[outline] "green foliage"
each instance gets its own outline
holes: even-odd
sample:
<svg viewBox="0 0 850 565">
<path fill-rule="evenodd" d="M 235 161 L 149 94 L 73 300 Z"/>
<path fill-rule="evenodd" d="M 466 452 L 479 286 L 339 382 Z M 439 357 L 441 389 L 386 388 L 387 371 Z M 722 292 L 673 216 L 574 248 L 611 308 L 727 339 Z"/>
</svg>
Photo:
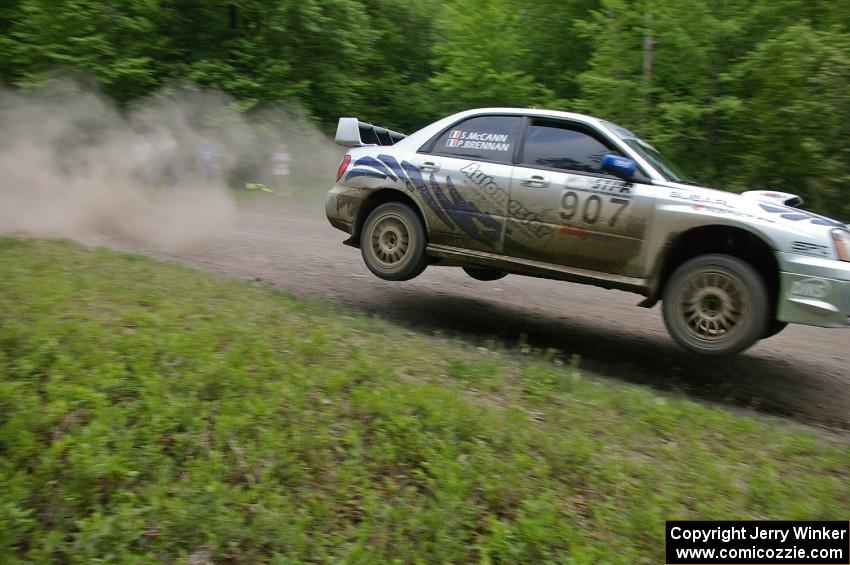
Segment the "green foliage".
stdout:
<svg viewBox="0 0 850 565">
<path fill-rule="evenodd" d="M 733 189 L 772 188 L 801 194 L 814 209 L 849 218 L 847 168 L 839 163 L 847 163 L 848 91 L 850 83 L 846 11 L 835 10 L 836 4 L 804 3 L 793 1 L 707 3 L 693 0 L 660 3 L 630 0 L 605 0 L 599 10 L 579 26 L 595 45 L 588 68 L 578 79 L 582 88 L 577 107 L 618 121 L 642 134 L 704 183 Z M 648 35 L 652 40 L 652 51 L 647 55 L 644 41 Z M 651 57 L 651 73 L 645 73 L 644 58 Z"/>
<path fill-rule="evenodd" d="M 565 368 L 547 353 L 530 351 L 518 356 L 412 335 L 401 328 L 246 284 L 139 257 L 58 242 L 33 241 L 0 238 L 0 527 L 0 562 L 179 562 L 206 554 L 213 562 L 504 563 L 634 563 L 662 561 L 665 519 L 828 519 L 845 512 L 850 504 L 850 446 L 772 421 L 757 421 L 581 372 L 576 359 Z"/>
<path fill-rule="evenodd" d="M 7 48 L 13 61 L 12 75 L 24 83 L 40 81 L 48 71 L 58 69 L 88 72 L 97 77 L 105 92 L 121 103 L 145 95 L 158 85 L 155 61 L 166 52 L 167 43 L 158 36 L 154 21 L 158 13 L 158 3 L 127 0 L 105 3 L 94 0 L 21 0 L 15 21 L 10 27 L 12 40 L 7 42 Z"/>
<path fill-rule="evenodd" d="M 738 136 L 750 149 L 734 161 L 736 174 L 729 174 L 742 187 L 758 182 L 773 187 L 793 187 L 815 208 L 848 217 L 850 209 L 846 196 L 850 181 L 850 171 L 846 165 L 850 156 L 846 140 L 850 134 L 850 55 L 850 34 L 833 31 L 816 31 L 806 24 L 798 24 L 788 28 L 780 34 L 764 41 L 732 68 L 730 75 L 740 102 L 737 111 L 730 115 L 738 128 Z"/>
<path fill-rule="evenodd" d="M 523 68 L 529 57 L 529 50 L 524 40 L 530 23 L 518 3 L 511 0 L 460 0 L 443 5 L 437 19 L 438 32 L 433 47 L 435 74 L 428 80 L 435 99 L 433 104 L 439 114 L 451 113 L 477 106 L 533 106 L 551 103 L 555 94 L 539 83 Z"/>
<path fill-rule="evenodd" d="M 702 183 L 733 189 L 774 188 L 802 194 L 814 209 L 850 219 L 847 136 L 850 51 L 850 1 L 764 0 L 668 0 L 542 0 L 531 3 L 514 0 L 143 0 L 11 0 L 0 4 L 0 76 L 4 82 L 20 86 L 39 82 L 57 71 L 91 74 L 108 94 L 124 105 L 176 80 L 232 93 L 246 109 L 280 100 L 296 101 L 329 132 L 340 115 L 355 115 L 400 131 L 412 131 L 448 113 L 477 106 L 531 106 L 584 111 L 613 120 L 641 134 Z"/>
</svg>

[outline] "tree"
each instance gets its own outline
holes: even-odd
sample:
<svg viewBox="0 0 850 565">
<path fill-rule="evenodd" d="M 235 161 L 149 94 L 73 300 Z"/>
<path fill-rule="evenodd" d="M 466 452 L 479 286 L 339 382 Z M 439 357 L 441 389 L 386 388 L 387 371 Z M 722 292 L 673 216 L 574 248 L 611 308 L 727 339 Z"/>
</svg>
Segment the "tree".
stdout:
<svg viewBox="0 0 850 565">
<path fill-rule="evenodd" d="M 573 109 L 570 101 L 579 97 L 581 93 L 577 77 L 588 68 L 589 56 L 596 44 L 594 37 L 580 33 L 581 26 L 592 16 L 594 10 L 599 10 L 599 2 L 595 0 L 538 0 L 516 8 L 522 13 L 520 35 L 520 39 L 527 50 L 520 67 L 534 77 L 536 81 L 552 91 L 556 98 L 566 101 L 565 110 Z"/>
<path fill-rule="evenodd" d="M 168 48 L 168 41 L 157 34 L 153 21 L 159 8 L 155 0 L 147 2 L 123 0 L 107 3 L 91 0 L 22 0 L 18 10 L 18 19 L 10 27 L 6 48 L 8 55 L 14 59 L 16 69 L 11 76 L 18 82 L 28 83 L 40 81 L 51 71 L 58 69 L 69 69 L 88 72 L 97 78 L 105 92 L 122 103 L 148 93 L 159 84 L 155 62 Z"/>
<path fill-rule="evenodd" d="M 459 0 L 444 4 L 437 18 L 437 35 L 433 48 L 435 71 L 428 84 L 434 114 L 445 114 L 477 106 L 529 106 L 562 105 L 553 92 L 524 70 L 529 54 L 525 39 L 526 22 L 520 6 L 510 0 Z"/>
<path fill-rule="evenodd" d="M 847 157 L 848 111 L 848 32 L 850 0 L 812 2 L 803 0 L 541 0 L 531 3 L 508 0 L 8 0 L 0 5 L 0 79 L 19 86 L 37 83 L 57 70 L 81 71 L 95 78 L 107 94 L 124 106 L 174 81 L 187 81 L 204 89 L 221 90 L 235 97 L 246 110 L 283 100 L 298 102 L 326 131 L 331 131 L 340 115 L 354 115 L 404 132 L 416 129 L 447 113 L 479 106 L 537 106 L 582 111 L 613 120 L 641 134 L 703 183 L 739 189 L 763 185 L 802 193 L 816 209 L 829 210 L 848 199 Z"/>
<path fill-rule="evenodd" d="M 739 104 L 738 110 L 730 116 L 725 126 L 727 133 L 733 130 L 738 142 L 727 147 L 733 172 L 730 176 L 738 186 L 777 188 L 801 194 L 814 209 L 850 217 L 850 171 L 847 166 L 850 156 L 847 140 L 850 135 L 850 34 L 838 31 L 815 31 L 806 23 L 793 26 L 762 42 L 731 70 L 730 75 Z"/>
</svg>

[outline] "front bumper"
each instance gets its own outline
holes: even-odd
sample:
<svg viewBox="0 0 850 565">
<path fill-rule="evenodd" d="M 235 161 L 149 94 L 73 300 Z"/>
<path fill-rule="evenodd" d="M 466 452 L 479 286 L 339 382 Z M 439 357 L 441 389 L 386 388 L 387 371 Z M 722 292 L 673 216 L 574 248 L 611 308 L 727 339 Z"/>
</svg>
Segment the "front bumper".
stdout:
<svg viewBox="0 0 850 565">
<path fill-rule="evenodd" d="M 779 252 L 777 256 L 780 264 L 780 287 L 777 317 L 780 321 L 825 327 L 850 327 L 850 264 L 834 260 Z"/>
</svg>

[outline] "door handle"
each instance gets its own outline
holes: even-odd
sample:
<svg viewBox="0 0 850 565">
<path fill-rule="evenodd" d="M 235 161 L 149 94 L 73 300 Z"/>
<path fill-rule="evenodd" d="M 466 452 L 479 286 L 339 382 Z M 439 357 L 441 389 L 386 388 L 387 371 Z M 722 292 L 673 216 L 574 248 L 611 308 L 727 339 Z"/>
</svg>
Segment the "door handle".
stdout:
<svg viewBox="0 0 850 565">
<path fill-rule="evenodd" d="M 439 171 L 440 167 L 439 163 L 434 162 L 430 161 L 424 161 L 420 167 L 420 171 L 425 172 L 435 172 Z"/>
<path fill-rule="evenodd" d="M 538 175 L 533 175 L 526 179 L 521 181 L 521 185 L 526 187 L 539 188 L 545 188 L 549 186 L 549 181 L 542 176 Z"/>
</svg>

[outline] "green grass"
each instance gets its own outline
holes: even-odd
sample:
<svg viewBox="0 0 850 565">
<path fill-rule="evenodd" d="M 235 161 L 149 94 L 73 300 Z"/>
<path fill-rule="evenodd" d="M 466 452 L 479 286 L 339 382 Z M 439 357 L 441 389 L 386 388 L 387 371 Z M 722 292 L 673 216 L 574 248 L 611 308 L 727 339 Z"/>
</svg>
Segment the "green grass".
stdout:
<svg viewBox="0 0 850 565">
<path fill-rule="evenodd" d="M 493 563 L 662 563 L 665 519 L 845 519 L 850 508 L 850 446 L 771 420 L 755 420 L 583 373 L 573 364 L 562 365 L 540 353 L 509 354 L 423 336 L 331 306 L 145 258 L 62 243 L 0 238 L 0 561 L 65 562 L 184 562 L 189 555 L 209 554 L 214 562 Z"/>
</svg>

